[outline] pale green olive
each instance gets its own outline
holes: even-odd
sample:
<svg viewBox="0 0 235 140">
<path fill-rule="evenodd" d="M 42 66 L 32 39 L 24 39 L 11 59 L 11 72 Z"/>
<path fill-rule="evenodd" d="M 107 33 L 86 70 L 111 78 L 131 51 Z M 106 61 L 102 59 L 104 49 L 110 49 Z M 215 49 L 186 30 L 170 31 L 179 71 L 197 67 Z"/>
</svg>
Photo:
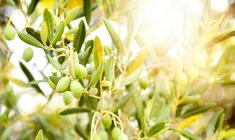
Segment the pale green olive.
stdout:
<svg viewBox="0 0 235 140">
<path fill-rule="evenodd" d="M 15 36 L 16 32 L 14 28 L 12 26 L 9 26 L 5 27 L 5 28 L 3 32 L 4 37 L 8 40 L 13 40 Z"/>
<path fill-rule="evenodd" d="M 80 98 L 82 94 L 83 90 L 83 86 L 80 84 L 81 83 L 75 80 L 73 81 L 72 81 L 70 85 L 70 89 L 72 93 L 75 98 Z"/>
<path fill-rule="evenodd" d="M 56 91 L 59 92 L 63 92 L 67 90 L 69 88 L 70 84 L 70 78 L 68 77 L 62 77 L 58 82 L 56 87 Z"/>
<path fill-rule="evenodd" d="M 29 47 L 25 49 L 23 53 L 23 59 L 27 62 L 28 62 L 32 59 L 33 55 L 33 51 L 32 48 Z"/>
<path fill-rule="evenodd" d="M 71 103 L 73 99 L 72 93 L 69 91 L 67 91 L 63 93 L 63 100 L 65 105 L 67 105 Z"/>
</svg>

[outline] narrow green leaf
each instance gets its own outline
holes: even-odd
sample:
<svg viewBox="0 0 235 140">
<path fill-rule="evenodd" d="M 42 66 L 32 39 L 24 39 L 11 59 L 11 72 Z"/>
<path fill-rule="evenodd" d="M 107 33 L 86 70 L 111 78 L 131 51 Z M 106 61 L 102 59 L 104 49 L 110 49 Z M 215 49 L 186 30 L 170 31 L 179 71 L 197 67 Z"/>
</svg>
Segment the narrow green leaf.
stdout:
<svg viewBox="0 0 235 140">
<path fill-rule="evenodd" d="M 89 84 L 88 87 L 90 87 L 96 84 L 102 75 L 103 71 L 103 66 L 104 68 L 103 64 L 104 65 L 102 61 L 101 61 L 96 71 L 95 72 L 93 78 L 92 76 Z"/>
<path fill-rule="evenodd" d="M 43 18 L 47 25 L 48 33 L 48 38 L 51 43 L 53 39 L 54 27 L 53 20 L 53 16 L 52 15 L 48 9 L 45 9 L 43 14 Z"/>
<path fill-rule="evenodd" d="M 125 105 L 129 100 L 132 96 L 132 95 L 133 94 L 129 93 L 119 99 L 117 102 L 114 102 L 112 110 L 112 112 L 117 112 L 118 110 L 119 109 Z"/>
<path fill-rule="evenodd" d="M 27 33 L 35 38 L 41 43 L 42 43 L 40 36 L 40 35 L 39 31 L 37 31 L 30 27 L 27 27 L 26 30 Z"/>
<path fill-rule="evenodd" d="M 121 87 L 128 85 L 132 83 L 138 79 L 142 71 L 142 68 L 141 67 L 136 70 L 131 74 L 124 78 L 121 83 L 120 86 Z"/>
<path fill-rule="evenodd" d="M 55 45 L 57 41 L 59 41 L 61 38 L 64 31 L 65 23 L 62 21 L 61 21 L 58 28 L 52 41 L 52 44 Z"/>
<path fill-rule="evenodd" d="M 44 45 L 46 45 L 48 36 L 48 30 L 46 22 L 43 22 L 41 28 L 40 33 L 40 37 Z"/>
<path fill-rule="evenodd" d="M 47 55 L 49 61 L 52 66 L 57 70 L 63 74 L 69 75 L 69 74 L 66 70 L 62 70 L 61 67 L 62 66 L 49 55 Z"/>
<path fill-rule="evenodd" d="M 81 54 L 83 54 L 83 58 L 82 56 L 80 60 L 81 64 L 86 65 L 92 52 L 93 48 L 93 40 L 90 40 L 86 42 L 85 48 L 85 52 Z"/>
<path fill-rule="evenodd" d="M 68 115 L 77 113 L 90 112 L 91 110 L 87 108 L 77 107 L 75 108 L 69 108 L 61 112 L 60 111 L 60 115 Z"/>
<path fill-rule="evenodd" d="M 165 123 L 163 122 L 159 122 L 161 123 L 158 123 L 151 127 L 149 131 L 147 132 L 147 136 L 150 136 L 148 137 L 155 135 L 163 129 L 164 129 L 165 125 Z"/>
<path fill-rule="evenodd" d="M 35 81 L 34 77 L 32 75 L 25 65 L 21 62 L 20 61 L 20 66 L 24 73 L 26 75 L 29 82 L 34 81 Z M 32 85 L 38 92 L 44 95 L 45 95 L 38 85 L 36 84 L 34 85 Z"/>
<path fill-rule="evenodd" d="M 44 45 L 35 38 L 32 36 L 26 33 L 19 33 L 18 35 L 20 39 L 26 43 L 39 48 L 44 48 Z"/>
<path fill-rule="evenodd" d="M 35 140 L 43 140 L 43 131 L 40 129 L 38 132 L 36 138 L 35 136 Z"/>
<path fill-rule="evenodd" d="M 81 8 L 77 14 L 75 18 L 76 19 L 80 18 L 86 15 L 85 14 L 84 8 Z M 91 6 L 91 11 L 93 11 L 98 7 L 97 3 L 92 3 Z"/>
<path fill-rule="evenodd" d="M 117 48 L 118 53 L 123 54 L 121 55 L 125 55 L 125 50 L 122 42 L 121 39 L 115 31 L 108 21 L 108 20 L 105 19 L 103 20 L 107 30 L 108 30 L 109 33 L 112 39 L 112 40 Z"/>
<path fill-rule="evenodd" d="M 75 64 L 76 58 L 75 57 L 76 55 L 74 51 L 73 52 L 73 48 L 70 48 L 69 62 L 69 70 L 70 74 L 74 80 L 75 78 L 76 80 L 75 71 Z"/>
<path fill-rule="evenodd" d="M 16 140 L 25 140 L 32 139 L 33 131 L 34 130 L 28 129 L 27 130 L 26 129 L 24 133 L 23 131 L 23 134 Z"/>
<path fill-rule="evenodd" d="M 98 67 L 101 60 L 102 60 L 103 54 L 103 46 L 98 36 L 96 36 L 94 40 L 93 46 L 94 44 L 93 49 L 94 61 L 96 69 Z"/>
<path fill-rule="evenodd" d="M 142 49 L 144 50 L 141 50 L 133 60 L 128 66 L 127 69 L 127 73 L 126 71 L 127 75 L 128 75 L 135 71 L 143 62 L 147 56 L 148 49 L 147 51 L 147 49 Z"/>
<path fill-rule="evenodd" d="M 113 81 L 115 77 L 115 68 L 114 70 L 115 66 L 115 59 L 113 55 L 111 55 L 108 59 L 105 65 L 105 76 L 108 81 L 113 82 Z"/>
<path fill-rule="evenodd" d="M 27 15 L 31 15 L 36 7 L 39 1 L 40 0 L 31 0 L 31 2 L 29 6 L 27 11 Z"/>
<path fill-rule="evenodd" d="M 84 6 L 84 11 L 87 24 L 89 25 L 91 16 L 91 0 L 83 0 Z"/>
<path fill-rule="evenodd" d="M 88 137 L 86 133 L 82 127 L 77 123 L 74 127 L 74 129 L 76 132 L 76 133 L 80 135 L 83 139 L 88 140 Z"/>
<path fill-rule="evenodd" d="M 73 46 L 78 53 L 80 52 L 81 48 L 86 36 L 86 32 L 85 25 L 83 20 L 81 20 L 81 22 L 79 24 L 79 28 L 77 32 L 75 34 L 73 41 Z"/>
<path fill-rule="evenodd" d="M 181 114 L 181 118 L 184 118 L 194 115 L 201 113 L 202 113 L 208 110 L 215 105 L 210 104 L 209 105 L 205 105 L 195 108 L 189 110 L 182 115 Z"/>
<path fill-rule="evenodd" d="M 193 135 L 193 134 L 185 130 L 183 130 L 179 133 L 183 134 L 181 135 L 184 136 L 184 137 L 189 139 L 190 140 L 201 140 L 201 138 L 197 136 Z"/>
<path fill-rule="evenodd" d="M 49 79 L 56 85 L 60 79 L 60 77 L 56 76 L 49 76 Z"/>
<path fill-rule="evenodd" d="M 67 25 L 75 18 L 79 11 L 79 9 L 80 8 L 76 7 L 74 8 L 70 11 L 69 12 L 64 21 L 65 23 L 65 25 Z"/>
</svg>

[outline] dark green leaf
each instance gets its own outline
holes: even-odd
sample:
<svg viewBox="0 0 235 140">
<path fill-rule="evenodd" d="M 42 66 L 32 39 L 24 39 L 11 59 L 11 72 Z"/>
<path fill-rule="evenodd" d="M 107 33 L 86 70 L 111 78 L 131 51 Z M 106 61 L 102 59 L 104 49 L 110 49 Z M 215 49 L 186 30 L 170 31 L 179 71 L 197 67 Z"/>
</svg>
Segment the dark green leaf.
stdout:
<svg viewBox="0 0 235 140">
<path fill-rule="evenodd" d="M 26 43 L 39 48 L 44 48 L 44 45 L 35 38 L 32 36 L 26 33 L 19 33 L 18 35 L 20 39 Z"/>
<path fill-rule="evenodd" d="M 35 81 L 34 77 L 32 75 L 25 65 L 21 62 L 20 61 L 20 66 L 24 73 L 27 77 L 29 81 L 29 82 L 34 81 Z M 37 85 L 32 85 L 38 92 L 44 95 L 45 95 L 38 85 L 36 84 Z"/>
<path fill-rule="evenodd" d="M 51 43 L 53 39 L 54 27 L 53 20 L 53 16 L 52 15 L 48 9 L 45 9 L 43 14 L 43 18 L 46 23 L 48 31 L 48 38 Z"/>
<path fill-rule="evenodd" d="M 102 75 L 103 71 L 103 66 L 104 68 L 103 64 L 104 65 L 102 61 L 101 61 L 97 69 L 94 74 L 94 76 L 92 76 L 90 82 L 88 86 L 90 87 L 91 86 L 95 85 L 98 81 Z"/>
<path fill-rule="evenodd" d="M 83 56 L 81 58 L 81 63 L 82 65 L 86 65 L 92 52 L 93 48 L 93 40 L 90 40 L 86 42 L 85 48 L 85 52 L 82 53 Z"/>
<path fill-rule="evenodd" d="M 214 106 L 215 105 L 210 104 L 209 105 L 205 105 L 195 108 L 189 110 L 182 115 L 181 114 L 181 118 L 186 118 L 190 116 L 205 112 L 206 111 L 210 109 L 210 108 Z"/>
<path fill-rule="evenodd" d="M 31 15 L 36 7 L 39 1 L 40 0 L 31 0 L 31 2 L 29 6 L 27 11 L 27 15 Z"/>
<path fill-rule="evenodd" d="M 39 31 L 37 31 L 30 27 L 27 27 L 26 30 L 27 33 L 35 38 L 40 42 L 42 43 L 42 40 L 41 40 Z"/>
<path fill-rule="evenodd" d="M 83 0 L 84 6 L 84 11 L 87 24 L 89 25 L 91 16 L 91 0 Z"/>
<path fill-rule="evenodd" d="M 85 16 L 84 8 L 81 8 L 77 14 L 75 18 L 75 19 L 80 18 L 84 16 Z M 91 7 L 91 11 L 94 11 L 98 6 L 96 3 L 92 3 Z"/>
<path fill-rule="evenodd" d="M 57 41 L 59 41 L 61 39 L 62 33 L 63 35 L 65 25 L 63 21 L 61 22 L 60 23 L 60 24 L 57 30 L 53 39 L 52 44 L 55 45 Z"/>
<path fill-rule="evenodd" d="M 85 25 L 83 20 L 81 20 L 81 22 L 79 24 L 79 28 L 77 32 L 75 34 L 73 41 L 73 46 L 78 53 L 80 52 L 81 48 L 86 36 L 86 32 Z"/>
<path fill-rule="evenodd" d="M 69 108 L 61 112 L 60 111 L 60 115 L 68 115 L 77 113 L 90 112 L 91 110 L 87 108 L 77 107 L 75 108 Z"/>
<path fill-rule="evenodd" d="M 118 110 L 119 109 L 125 105 L 129 100 L 132 96 L 132 95 L 133 94 L 129 93 L 119 99 L 118 101 L 114 102 L 112 110 L 112 112 L 117 112 Z"/>
<path fill-rule="evenodd" d="M 69 12 L 64 21 L 65 21 L 65 25 L 67 25 L 75 18 L 79 11 L 79 9 L 80 8 L 76 7 L 74 8 L 70 11 Z"/>
<path fill-rule="evenodd" d="M 118 53 L 122 54 L 123 56 L 125 53 L 125 49 L 121 40 L 121 39 L 115 31 L 111 25 L 108 21 L 108 20 L 105 19 L 103 20 L 106 27 L 112 39 L 112 40 L 117 48 Z"/>
<path fill-rule="evenodd" d="M 151 127 L 149 131 L 147 132 L 147 136 L 149 136 L 149 137 L 154 135 L 161 131 L 165 126 L 165 123 L 163 122 L 159 122 L 161 123 L 158 123 Z"/>
<path fill-rule="evenodd" d="M 81 126 L 77 123 L 74 127 L 75 130 L 77 134 L 81 136 L 83 139 L 88 140 L 88 137 L 86 133 Z"/>
<path fill-rule="evenodd" d="M 183 134 L 181 135 L 184 136 L 184 137 L 189 139 L 190 140 L 201 140 L 201 138 L 197 136 L 193 135 L 193 134 L 185 130 L 183 130 L 179 133 Z"/>
</svg>

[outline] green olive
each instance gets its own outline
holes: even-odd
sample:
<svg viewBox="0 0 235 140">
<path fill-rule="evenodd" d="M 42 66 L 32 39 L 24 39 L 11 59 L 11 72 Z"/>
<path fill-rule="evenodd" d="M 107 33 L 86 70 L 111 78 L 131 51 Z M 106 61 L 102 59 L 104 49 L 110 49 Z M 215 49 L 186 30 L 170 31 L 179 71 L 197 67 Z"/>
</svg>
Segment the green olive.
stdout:
<svg viewBox="0 0 235 140">
<path fill-rule="evenodd" d="M 33 51 L 32 48 L 29 47 L 25 49 L 23 53 L 23 59 L 27 62 L 28 62 L 32 59 L 33 55 Z"/>
<path fill-rule="evenodd" d="M 5 28 L 3 32 L 4 37 L 8 40 L 13 40 L 15 36 L 16 32 L 14 28 L 12 26 L 9 26 L 5 27 Z"/>
<path fill-rule="evenodd" d="M 81 83 L 75 80 L 73 81 L 72 81 L 70 85 L 70 89 L 72 93 L 75 98 L 80 98 L 82 94 L 83 90 L 83 86 L 80 84 Z"/>
<path fill-rule="evenodd" d="M 122 132 L 121 131 L 118 127 L 114 127 L 111 132 L 112 140 L 118 140 L 119 137 Z"/>
<path fill-rule="evenodd" d="M 112 118 L 111 120 L 110 116 L 105 116 L 102 120 L 102 122 L 105 128 L 108 129 L 111 127 L 112 123 Z"/>
<path fill-rule="evenodd" d="M 93 140 L 102 140 L 101 136 L 99 134 L 95 134 L 93 137 Z"/>
<path fill-rule="evenodd" d="M 82 80 L 83 79 L 87 76 L 87 71 L 86 67 L 85 67 L 82 65 L 78 63 L 76 63 L 75 66 L 75 74 L 78 78 Z"/>
<path fill-rule="evenodd" d="M 105 130 L 101 130 L 99 133 L 99 137 L 100 136 L 102 140 L 108 140 L 108 134 Z"/>
<path fill-rule="evenodd" d="M 67 105 L 71 103 L 73 99 L 72 93 L 70 91 L 66 91 L 65 93 L 64 91 L 63 98 L 64 104 Z"/>
<path fill-rule="evenodd" d="M 128 138 L 126 134 L 122 133 L 118 138 L 118 140 L 128 140 Z"/>
<path fill-rule="evenodd" d="M 69 88 L 70 84 L 70 78 L 68 77 L 62 77 L 58 82 L 56 87 L 56 91 L 59 92 L 63 92 L 67 90 Z"/>
</svg>

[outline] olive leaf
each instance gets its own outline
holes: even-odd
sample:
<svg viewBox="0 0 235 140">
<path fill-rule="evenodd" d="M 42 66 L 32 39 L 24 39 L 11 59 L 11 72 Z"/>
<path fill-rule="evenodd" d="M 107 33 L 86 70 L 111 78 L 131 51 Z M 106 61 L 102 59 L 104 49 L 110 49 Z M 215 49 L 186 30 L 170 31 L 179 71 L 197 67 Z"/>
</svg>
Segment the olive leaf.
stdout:
<svg viewBox="0 0 235 140">
<path fill-rule="evenodd" d="M 35 140 L 43 140 L 43 131 L 40 129 L 37 134 L 35 138 Z"/>
<path fill-rule="evenodd" d="M 206 131 L 206 137 L 208 138 L 218 129 L 216 128 L 219 120 L 219 119 L 223 113 L 225 111 L 223 109 L 221 110 L 214 115 L 210 120 L 208 123 Z"/>
<path fill-rule="evenodd" d="M 130 74 L 138 68 L 143 62 L 147 56 L 147 54 L 148 50 L 146 49 L 142 49 L 144 50 L 141 50 L 133 60 L 128 66 L 127 68 L 127 72 L 126 72 L 128 76 Z"/>
<path fill-rule="evenodd" d="M 112 39 L 112 40 L 117 48 L 118 53 L 123 54 L 121 55 L 125 55 L 125 49 L 121 40 L 121 39 L 115 31 L 108 21 L 108 20 L 105 19 L 103 20 L 107 30 L 108 30 L 109 33 Z"/>
<path fill-rule="evenodd" d="M 73 108 L 69 108 L 64 110 L 65 111 L 60 112 L 60 115 L 68 115 L 77 113 L 90 112 L 91 110 L 87 108 L 77 107 Z"/>
<path fill-rule="evenodd" d="M 73 79 L 76 79 L 75 72 L 75 64 L 76 58 L 75 57 L 77 56 L 75 52 L 74 53 L 73 48 L 70 48 L 70 49 L 69 53 L 70 51 L 69 59 L 69 70 L 70 74 Z"/>
<path fill-rule="evenodd" d="M 47 57 L 51 65 L 57 70 L 63 74 L 69 75 L 68 71 L 64 70 L 60 67 L 63 67 L 49 55 L 47 55 Z"/>
<path fill-rule="evenodd" d="M 48 30 L 46 22 L 43 22 L 41 28 L 40 33 L 40 37 L 44 45 L 46 45 L 47 40 L 48 36 Z"/>
<path fill-rule="evenodd" d="M 97 69 L 94 73 L 93 75 L 95 76 L 92 76 L 89 85 L 88 83 L 88 87 L 94 86 L 99 80 L 101 76 L 102 78 L 103 68 L 104 66 L 103 61 L 101 61 Z"/>
<path fill-rule="evenodd" d="M 75 18 L 76 19 L 80 18 L 84 16 L 85 16 L 85 12 L 84 8 L 81 8 L 77 14 Z M 98 6 L 98 4 L 96 3 L 91 3 L 91 12 L 95 10 Z"/>
<path fill-rule="evenodd" d="M 161 123 L 158 123 L 151 127 L 149 131 L 147 132 L 147 136 L 150 136 L 148 137 L 152 136 L 157 135 L 157 133 L 161 131 L 163 128 L 164 130 L 165 124 L 164 122 L 159 122 Z"/>
<path fill-rule="evenodd" d="M 81 20 L 79 24 L 79 28 L 75 34 L 73 41 L 73 46 L 78 53 L 80 52 L 81 48 L 86 36 L 86 32 L 85 25 L 83 20 Z"/>
<path fill-rule="evenodd" d="M 76 132 L 78 134 L 83 138 L 86 140 L 88 140 L 88 137 L 86 133 L 83 129 L 79 124 L 80 123 L 76 123 L 76 126 L 75 124 L 74 129 Z"/>
<path fill-rule="evenodd" d="M 74 8 L 70 11 L 69 12 L 64 21 L 65 25 L 67 25 L 75 18 L 79 11 L 79 9 L 80 8 L 76 7 Z"/>
<path fill-rule="evenodd" d="M 34 77 L 32 75 L 25 65 L 21 62 L 20 61 L 20 66 L 24 73 L 27 77 L 29 81 L 29 82 L 34 81 L 35 81 Z M 38 85 L 36 84 L 34 85 L 32 85 L 37 91 L 43 95 L 45 95 Z"/>
<path fill-rule="evenodd" d="M 120 86 L 121 87 L 128 85 L 132 83 L 138 79 L 142 71 L 142 68 L 141 67 L 136 70 L 131 74 L 124 78 L 121 83 Z"/>
<path fill-rule="evenodd" d="M 84 12 L 86 21 L 88 25 L 89 25 L 91 17 L 91 0 L 83 0 L 84 6 Z"/>
<path fill-rule="evenodd" d="M 102 60 L 103 54 L 103 46 L 98 36 L 96 36 L 94 40 L 93 46 L 93 50 L 94 62 L 96 69 L 98 67 L 101 60 Z"/>
<path fill-rule="evenodd" d="M 56 85 L 60 79 L 60 77 L 54 76 L 49 76 L 49 79 Z"/>
<path fill-rule="evenodd" d="M 35 9 L 39 1 L 40 0 L 31 0 L 30 4 L 27 11 L 27 15 L 31 15 Z"/>
<path fill-rule="evenodd" d="M 180 134 L 186 138 L 188 138 L 190 140 L 202 140 L 200 137 L 196 136 L 189 132 L 185 130 L 183 130 L 178 132 L 182 133 Z"/>
<path fill-rule="evenodd" d="M 209 105 L 205 105 L 191 109 L 186 112 L 179 117 L 184 118 L 186 118 L 190 116 L 205 112 L 206 111 L 213 107 L 215 105 L 211 104 L 207 104 Z"/>
<path fill-rule="evenodd" d="M 90 40 L 86 42 L 85 47 L 85 52 L 81 53 L 84 55 L 80 58 L 80 63 L 84 65 L 86 65 L 91 54 L 93 49 L 93 40 Z"/>
<path fill-rule="evenodd" d="M 30 27 L 27 27 L 26 30 L 27 33 L 35 38 L 40 42 L 42 43 L 42 42 L 39 31 L 37 31 Z"/>
<path fill-rule="evenodd" d="M 18 35 L 20 39 L 26 43 L 39 48 L 44 48 L 44 45 L 35 38 L 32 36 L 26 33 L 19 33 Z"/>
<path fill-rule="evenodd" d="M 127 103 L 132 96 L 132 93 L 129 93 L 125 95 L 118 100 L 119 101 L 114 102 L 112 109 L 112 112 L 116 112 Z"/>
<path fill-rule="evenodd" d="M 48 31 L 48 38 L 51 43 L 53 39 L 54 27 L 53 20 L 53 16 L 48 9 L 45 9 L 43 14 L 43 18 L 46 23 Z"/>
<path fill-rule="evenodd" d="M 105 76 L 108 81 L 113 82 L 113 81 L 115 77 L 115 68 L 114 70 L 115 66 L 115 59 L 113 55 L 109 56 L 109 57 L 105 65 Z"/>
<path fill-rule="evenodd" d="M 55 45 L 57 41 L 59 41 L 61 38 L 64 31 L 65 25 L 66 24 L 62 21 L 61 21 L 56 32 L 54 37 L 52 41 L 52 44 Z"/>
</svg>

